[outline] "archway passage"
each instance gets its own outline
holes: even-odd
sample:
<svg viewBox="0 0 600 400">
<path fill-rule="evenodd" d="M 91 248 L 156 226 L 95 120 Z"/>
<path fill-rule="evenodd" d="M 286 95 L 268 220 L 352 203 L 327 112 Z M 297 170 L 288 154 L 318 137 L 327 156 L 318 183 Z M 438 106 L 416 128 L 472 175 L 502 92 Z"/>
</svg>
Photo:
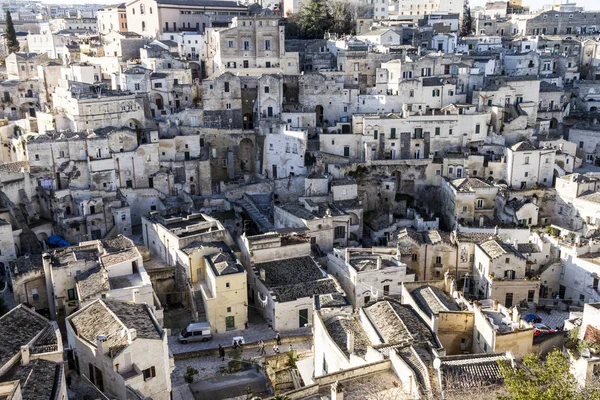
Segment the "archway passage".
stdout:
<svg viewBox="0 0 600 400">
<path fill-rule="evenodd" d="M 317 126 L 323 126 L 324 119 L 323 112 L 324 114 L 324 109 L 322 105 L 318 105 L 315 107 L 316 121 Z"/>
<path fill-rule="evenodd" d="M 240 143 L 240 169 L 244 172 L 254 172 L 254 145 L 251 139 L 245 138 Z"/>
</svg>

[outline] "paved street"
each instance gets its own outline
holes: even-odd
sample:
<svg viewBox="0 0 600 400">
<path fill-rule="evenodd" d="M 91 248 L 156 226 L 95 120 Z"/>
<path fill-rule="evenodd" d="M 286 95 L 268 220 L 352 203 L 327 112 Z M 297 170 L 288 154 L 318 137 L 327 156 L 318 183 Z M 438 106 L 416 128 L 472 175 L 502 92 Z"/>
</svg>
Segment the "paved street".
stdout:
<svg viewBox="0 0 600 400">
<path fill-rule="evenodd" d="M 214 334 L 213 339 L 207 342 L 200 342 L 183 344 L 179 343 L 176 336 L 171 336 L 168 338 L 169 348 L 174 355 L 191 352 L 212 349 L 216 349 L 219 344 L 226 346 L 231 346 L 233 337 L 238 336 L 243 336 L 246 344 L 256 343 L 260 340 L 274 340 L 276 332 L 269 328 L 265 322 L 259 324 L 249 323 L 248 329 Z M 311 335 L 311 328 L 302 328 L 292 331 L 280 332 L 281 336 L 284 342 L 286 337 L 307 335 Z"/>
</svg>

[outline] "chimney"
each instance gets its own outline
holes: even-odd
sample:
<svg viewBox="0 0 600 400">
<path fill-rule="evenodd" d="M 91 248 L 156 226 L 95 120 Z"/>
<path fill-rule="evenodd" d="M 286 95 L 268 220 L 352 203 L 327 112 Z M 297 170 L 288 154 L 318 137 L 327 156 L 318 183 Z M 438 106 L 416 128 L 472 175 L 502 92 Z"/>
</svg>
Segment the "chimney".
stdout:
<svg viewBox="0 0 600 400">
<path fill-rule="evenodd" d="M 266 274 L 264 268 L 260 268 L 259 271 L 259 275 L 261 280 L 264 281 L 266 280 Z"/>
<path fill-rule="evenodd" d="M 96 339 L 96 347 L 98 352 L 102 354 L 104 354 L 108 353 L 109 348 L 106 342 L 108 338 L 104 335 L 98 335 Z"/>
<path fill-rule="evenodd" d="M 30 355 L 29 346 L 25 345 L 23 346 L 21 346 L 21 365 L 25 366 L 29 364 L 30 360 Z"/>
<path fill-rule="evenodd" d="M 354 349 L 355 337 L 354 332 L 350 331 L 347 331 L 347 349 L 349 353 L 350 354 L 354 353 Z"/>
<path fill-rule="evenodd" d="M 337 381 L 331 385 L 331 397 L 330 395 L 331 400 L 343 400 L 343 395 L 344 389 L 342 384 L 338 381 Z"/>
<path fill-rule="evenodd" d="M 137 337 L 137 330 L 133 328 L 132 329 L 128 329 L 127 336 L 128 334 L 128 341 L 130 342 L 134 341 Z"/>
</svg>

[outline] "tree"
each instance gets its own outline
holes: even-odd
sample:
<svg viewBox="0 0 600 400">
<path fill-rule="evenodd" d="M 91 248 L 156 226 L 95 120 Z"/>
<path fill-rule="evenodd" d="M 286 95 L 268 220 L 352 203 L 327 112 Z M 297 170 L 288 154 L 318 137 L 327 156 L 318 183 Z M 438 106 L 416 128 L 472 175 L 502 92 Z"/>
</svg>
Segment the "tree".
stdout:
<svg viewBox="0 0 600 400">
<path fill-rule="evenodd" d="M 331 21 L 331 17 L 329 13 L 328 8 L 324 0 L 311 0 L 300 10 L 300 19 L 299 23 L 302 36 L 307 39 L 322 39 L 329 26 Z"/>
<path fill-rule="evenodd" d="M 500 363 L 500 373 L 504 380 L 505 386 L 509 394 L 500 396 L 500 400 L 571 400 L 600 399 L 600 393 L 596 396 L 590 396 L 579 390 L 578 384 L 575 378 L 569 371 L 570 365 L 568 356 L 557 349 L 546 356 L 546 361 L 541 360 L 538 356 L 531 354 L 525 356 L 522 362 L 523 368 L 514 368 L 508 363 Z"/>
<path fill-rule="evenodd" d="M 5 31 L 6 45 L 8 49 L 9 54 L 12 53 L 18 52 L 20 48 L 19 44 L 17 40 L 13 22 L 12 19 L 11 14 L 7 9 L 6 14 L 6 26 Z"/>
<path fill-rule="evenodd" d="M 465 1 L 462 24 L 459 36 L 463 37 L 468 36 L 472 33 L 472 22 L 473 24 L 470 8 L 468 1 Z"/>
<path fill-rule="evenodd" d="M 330 31 L 339 35 L 352 34 L 356 31 L 356 22 L 355 18 L 357 11 L 357 4 L 347 0 L 331 0 L 329 3 L 329 10 L 332 18 Z"/>
</svg>

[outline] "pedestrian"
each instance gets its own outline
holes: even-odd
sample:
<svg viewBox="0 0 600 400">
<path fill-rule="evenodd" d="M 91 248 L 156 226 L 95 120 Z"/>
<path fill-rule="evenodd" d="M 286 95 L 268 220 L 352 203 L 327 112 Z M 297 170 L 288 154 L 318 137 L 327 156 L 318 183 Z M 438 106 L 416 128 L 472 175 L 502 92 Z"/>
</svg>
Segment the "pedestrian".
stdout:
<svg viewBox="0 0 600 400">
<path fill-rule="evenodd" d="M 293 347 L 291 343 L 289 345 L 289 352 L 293 352 Z"/>
<path fill-rule="evenodd" d="M 279 354 L 280 352 L 278 345 L 276 344 L 273 348 L 273 350 L 275 354 Z"/>
<path fill-rule="evenodd" d="M 237 350 L 238 346 L 238 343 L 235 339 L 233 342 L 233 349 L 236 350 Z"/>
<path fill-rule="evenodd" d="M 265 346 L 265 345 L 264 341 L 260 340 L 259 343 L 259 352 L 261 356 L 264 355 L 266 355 Z"/>
<path fill-rule="evenodd" d="M 222 347 L 219 343 L 218 348 L 219 357 L 221 357 L 222 361 L 224 361 L 225 355 L 225 351 L 223 347 Z"/>
<path fill-rule="evenodd" d="M 241 339 L 239 341 L 238 339 L 238 343 L 240 350 L 240 352 L 243 353 L 243 343 Z"/>
<path fill-rule="evenodd" d="M 277 332 L 276 335 L 276 342 L 278 346 L 281 345 L 281 338 L 279 332 Z"/>
</svg>

